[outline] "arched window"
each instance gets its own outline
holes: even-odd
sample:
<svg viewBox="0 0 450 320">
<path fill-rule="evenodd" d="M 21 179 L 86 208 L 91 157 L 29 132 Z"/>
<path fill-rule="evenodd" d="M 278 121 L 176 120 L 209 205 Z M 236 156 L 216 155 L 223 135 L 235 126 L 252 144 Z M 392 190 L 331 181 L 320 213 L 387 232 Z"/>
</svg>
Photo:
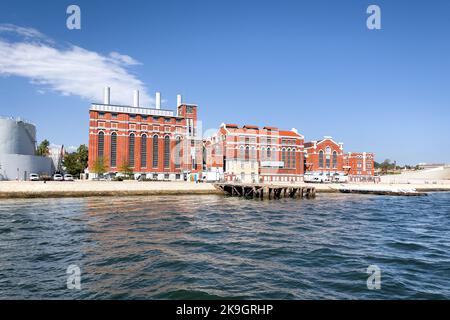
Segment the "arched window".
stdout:
<svg viewBox="0 0 450 320">
<path fill-rule="evenodd" d="M 292 151 L 292 163 L 291 167 L 294 168 L 296 168 L 296 151 L 294 148 Z"/>
<path fill-rule="evenodd" d="M 152 150 L 153 160 L 153 167 L 156 168 L 158 167 L 158 156 L 159 142 L 158 135 L 154 135 L 153 138 L 153 146 Z"/>
<path fill-rule="evenodd" d="M 111 154 L 110 155 L 111 167 L 116 167 L 117 165 L 117 133 L 115 132 L 114 131 L 111 135 L 111 146 L 110 150 Z"/>
<path fill-rule="evenodd" d="M 271 149 L 269 148 L 267 148 L 267 159 L 270 160 L 271 158 Z"/>
<path fill-rule="evenodd" d="M 337 153 L 335 150 L 333 153 L 333 168 L 337 168 Z"/>
<path fill-rule="evenodd" d="M 135 136 L 132 132 L 129 137 L 128 159 L 128 163 L 130 167 L 134 167 L 135 163 Z"/>
<path fill-rule="evenodd" d="M 98 158 L 103 158 L 104 156 L 104 132 L 99 132 L 98 137 L 98 155 L 97 153 Z"/>
<path fill-rule="evenodd" d="M 170 137 L 168 136 L 167 135 L 164 139 L 164 167 L 166 168 L 170 168 Z"/>
<path fill-rule="evenodd" d="M 319 168 L 323 168 L 324 164 L 323 157 L 324 159 L 324 153 L 321 149 L 319 152 Z"/>
<path fill-rule="evenodd" d="M 251 158 L 252 160 L 256 160 L 256 148 L 254 147 L 252 147 L 251 152 Z"/>
<path fill-rule="evenodd" d="M 248 146 L 245 148 L 245 160 L 249 160 L 250 156 L 250 150 Z"/>
<path fill-rule="evenodd" d="M 244 159 L 245 155 L 245 151 L 243 146 L 240 146 L 239 153 L 239 159 L 242 160 Z"/>
<path fill-rule="evenodd" d="M 143 134 L 141 137 L 141 166 L 142 168 L 146 168 L 147 166 L 147 135 Z"/>
<path fill-rule="evenodd" d="M 181 137 L 178 136 L 176 139 L 175 152 L 175 168 L 180 168 L 181 166 L 181 160 L 180 162 L 181 156 Z"/>
<path fill-rule="evenodd" d="M 285 167 L 285 169 L 288 165 L 286 162 L 286 149 L 283 148 L 282 151 L 282 157 L 283 167 Z"/>
<path fill-rule="evenodd" d="M 290 168 L 291 166 L 291 153 L 290 149 L 287 149 L 287 167 Z"/>
</svg>

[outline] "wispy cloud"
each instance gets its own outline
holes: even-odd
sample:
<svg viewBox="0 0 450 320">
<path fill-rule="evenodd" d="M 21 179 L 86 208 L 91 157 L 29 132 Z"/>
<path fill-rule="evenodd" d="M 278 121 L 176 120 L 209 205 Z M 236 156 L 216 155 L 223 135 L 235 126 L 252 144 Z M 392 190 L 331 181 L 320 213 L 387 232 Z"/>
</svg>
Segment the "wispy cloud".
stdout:
<svg viewBox="0 0 450 320">
<path fill-rule="evenodd" d="M 114 52 L 105 55 L 73 45 L 63 48 L 58 47 L 55 42 L 37 30 L 9 24 L 0 24 L 0 75 L 7 76 L 18 76 L 28 78 L 32 83 L 37 85 L 39 92 L 54 91 L 66 96 L 78 96 L 91 102 L 101 102 L 103 87 L 111 86 L 111 102 L 118 104 L 131 104 L 133 90 L 138 89 L 141 94 L 140 100 L 143 105 L 148 106 L 154 103 L 153 99 L 149 96 L 142 82 L 128 69 L 132 66 L 141 64 L 130 56 Z M 20 39 L 11 39 L 11 35 L 18 37 Z"/>
</svg>

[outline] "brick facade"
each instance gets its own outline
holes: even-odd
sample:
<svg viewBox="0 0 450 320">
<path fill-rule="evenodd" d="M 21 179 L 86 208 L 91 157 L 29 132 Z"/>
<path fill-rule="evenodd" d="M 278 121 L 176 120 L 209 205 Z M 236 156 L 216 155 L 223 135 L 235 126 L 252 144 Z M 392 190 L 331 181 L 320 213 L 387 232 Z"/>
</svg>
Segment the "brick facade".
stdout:
<svg viewBox="0 0 450 320">
<path fill-rule="evenodd" d="M 197 130 L 197 105 L 182 104 L 177 107 L 177 115 L 173 115 L 172 111 L 166 110 L 106 104 L 93 104 L 89 112 L 89 171 L 93 172 L 95 163 L 101 156 L 110 173 L 118 173 L 125 163 L 129 165 L 134 173 L 141 173 L 151 178 L 164 179 L 186 179 L 187 175 L 198 173 L 202 171 L 202 141 L 196 138 Z"/>
<path fill-rule="evenodd" d="M 346 172 L 349 176 L 372 177 L 374 176 L 374 154 L 372 153 L 361 152 L 357 153 L 353 152 L 349 152 L 344 155 L 344 168 Z"/>
<path fill-rule="evenodd" d="M 304 137 L 294 130 L 289 131 L 283 130 L 273 127 L 265 127 L 261 128 L 257 126 L 247 125 L 240 128 L 236 125 L 232 124 L 223 124 L 220 128 L 217 133 L 205 141 L 206 167 L 212 169 L 223 168 L 224 175 L 224 179 L 230 181 L 257 182 L 298 182 L 303 180 L 303 149 Z"/>
<path fill-rule="evenodd" d="M 343 167 L 344 163 L 343 156 L 344 156 L 342 143 L 337 143 L 330 137 L 326 137 L 323 139 L 318 141 L 314 141 L 305 143 L 305 171 L 311 172 L 322 173 L 344 173 Z"/>
</svg>

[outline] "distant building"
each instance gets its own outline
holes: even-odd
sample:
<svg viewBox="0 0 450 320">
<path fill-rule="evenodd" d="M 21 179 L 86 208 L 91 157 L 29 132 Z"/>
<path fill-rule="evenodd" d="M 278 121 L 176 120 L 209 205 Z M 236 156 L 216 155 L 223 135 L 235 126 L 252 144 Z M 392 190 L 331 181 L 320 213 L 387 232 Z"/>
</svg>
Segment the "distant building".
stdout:
<svg viewBox="0 0 450 320">
<path fill-rule="evenodd" d="M 0 118 L 0 180 L 28 180 L 31 173 L 50 175 L 53 173 L 52 168 L 52 162 L 50 158 L 35 155 L 36 147 L 36 127 L 32 124 L 20 119 L 8 118 Z"/>
<path fill-rule="evenodd" d="M 50 159 L 51 157 L 53 170 L 56 172 L 61 172 L 62 170 L 62 164 L 66 151 L 63 146 L 53 145 L 52 144 L 49 148 L 49 157 Z"/>
<path fill-rule="evenodd" d="M 374 162 L 374 154 L 372 153 L 361 152 L 357 153 L 353 152 L 349 152 L 344 155 L 344 167 L 351 181 L 363 181 L 369 179 L 369 180 L 373 177 L 375 173 Z"/>
<path fill-rule="evenodd" d="M 299 182 L 303 180 L 303 147 L 304 137 L 295 130 L 280 130 L 275 127 L 247 125 L 240 127 L 235 124 L 222 124 L 217 133 L 205 140 L 205 167 L 212 172 L 223 172 L 223 179 L 227 181 L 234 181 L 250 183 L 267 182 Z"/>
<path fill-rule="evenodd" d="M 96 103 L 91 105 L 89 113 L 89 178 L 95 178 L 94 165 L 98 159 L 102 159 L 106 165 L 109 173 L 119 173 L 122 167 L 127 164 L 135 174 L 140 174 L 152 179 L 165 180 L 193 180 L 198 179 L 202 169 L 202 140 L 197 138 L 197 105 L 182 103 L 180 94 L 177 98 L 176 114 L 170 110 L 161 109 L 161 97 L 159 93 L 156 94 L 156 108 L 144 108 L 139 105 L 139 92 L 135 91 L 133 105 L 115 105 L 110 103 L 110 88 L 105 88 L 104 100 L 102 104 Z"/>
<path fill-rule="evenodd" d="M 326 136 L 322 139 L 317 141 L 313 141 L 305 143 L 305 171 L 313 173 L 326 173 L 331 174 L 340 173 L 344 173 L 344 167 L 343 169 L 344 162 L 343 157 L 344 153 L 343 148 L 343 143 L 337 143 L 330 136 Z"/>
</svg>

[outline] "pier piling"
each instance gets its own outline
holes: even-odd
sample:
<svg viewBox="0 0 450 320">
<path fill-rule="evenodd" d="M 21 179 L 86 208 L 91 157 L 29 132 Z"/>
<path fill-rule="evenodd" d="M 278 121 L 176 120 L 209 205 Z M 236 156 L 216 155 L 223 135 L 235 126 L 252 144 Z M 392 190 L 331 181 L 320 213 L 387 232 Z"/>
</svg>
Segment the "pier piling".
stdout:
<svg viewBox="0 0 450 320">
<path fill-rule="evenodd" d="M 232 183 L 219 183 L 214 185 L 218 189 L 228 195 L 256 199 L 277 199 L 286 198 L 301 199 L 305 197 L 309 199 L 311 198 L 315 198 L 315 187 L 296 185 L 293 186 L 285 185 L 250 184 Z"/>
</svg>

